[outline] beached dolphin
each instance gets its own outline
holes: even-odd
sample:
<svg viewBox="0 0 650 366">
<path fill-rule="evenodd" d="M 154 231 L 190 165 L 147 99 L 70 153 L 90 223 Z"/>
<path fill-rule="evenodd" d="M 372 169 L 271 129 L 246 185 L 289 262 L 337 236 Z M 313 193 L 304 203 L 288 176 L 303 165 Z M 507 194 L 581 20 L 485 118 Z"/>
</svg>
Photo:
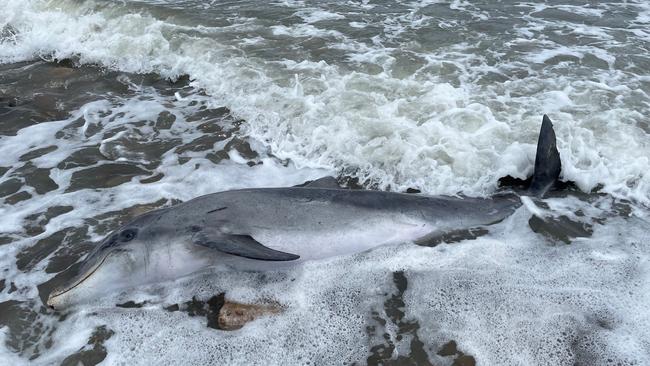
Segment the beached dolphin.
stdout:
<svg viewBox="0 0 650 366">
<path fill-rule="evenodd" d="M 380 191 L 342 189 L 333 178 L 323 178 L 303 187 L 248 189 L 234 190 L 205 195 L 174 206 L 153 211 L 138 217 L 106 237 L 85 259 L 78 275 L 61 288 L 52 292 L 47 302 L 52 308 L 60 308 L 122 288 L 177 278 L 219 264 L 225 264 L 235 269 L 252 270 L 276 269 L 282 263 L 291 263 L 362 251 L 388 243 L 424 241 L 447 232 L 484 226 L 498 222 L 510 215 L 522 204 L 519 196 L 511 193 L 497 195 L 491 198 L 466 198 L 397 193 Z M 538 143 L 533 178 L 528 195 L 542 196 L 556 181 L 560 173 L 560 159 L 551 120 L 544 116 Z"/>
</svg>

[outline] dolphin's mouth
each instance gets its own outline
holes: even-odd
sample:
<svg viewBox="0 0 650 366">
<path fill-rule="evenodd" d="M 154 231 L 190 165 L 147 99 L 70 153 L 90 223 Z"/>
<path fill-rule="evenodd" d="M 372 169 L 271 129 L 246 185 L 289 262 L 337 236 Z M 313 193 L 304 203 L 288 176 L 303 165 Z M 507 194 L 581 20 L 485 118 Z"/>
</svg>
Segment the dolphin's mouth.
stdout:
<svg viewBox="0 0 650 366">
<path fill-rule="evenodd" d="M 96 272 L 98 268 L 102 265 L 112 252 L 108 252 L 101 260 L 96 262 L 90 269 L 79 275 L 77 277 L 71 284 L 62 288 L 54 289 L 48 297 L 47 304 L 50 307 L 54 309 L 54 300 L 59 297 L 65 294 L 74 289 Z"/>
</svg>

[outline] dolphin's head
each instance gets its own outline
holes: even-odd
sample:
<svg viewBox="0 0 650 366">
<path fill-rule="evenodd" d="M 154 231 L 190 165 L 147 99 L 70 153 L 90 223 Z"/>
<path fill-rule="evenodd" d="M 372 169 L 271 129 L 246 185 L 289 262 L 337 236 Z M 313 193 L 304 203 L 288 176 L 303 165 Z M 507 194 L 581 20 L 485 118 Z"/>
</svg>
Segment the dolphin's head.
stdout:
<svg viewBox="0 0 650 366">
<path fill-rule="evenodd" d="M 48 306 L 55 309 L 61 309 L 79 302 L 97 297 L 113 290 L 134 285 L 137 278 L 133 273 L 143 266 L 147 258 L 149 246 L 157 236 L 158 229 L 155 218 L 160 215 L 156 212 L 152 212 L 136 219 L 110 234 L 93 249 L 84 260 L 79 268 L 78 273 L 60 287 L 53 290 L 50 294 L 47 301 Z"/>
</svg>

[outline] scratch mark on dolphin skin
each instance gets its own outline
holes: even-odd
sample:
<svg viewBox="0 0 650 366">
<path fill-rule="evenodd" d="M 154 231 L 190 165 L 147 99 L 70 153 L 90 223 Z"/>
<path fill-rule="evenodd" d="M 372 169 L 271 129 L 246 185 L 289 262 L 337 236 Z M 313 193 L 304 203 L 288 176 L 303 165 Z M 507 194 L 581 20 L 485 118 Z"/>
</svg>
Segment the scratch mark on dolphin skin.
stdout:
<svg viewBox="0 0 650 366">
<path fill-rule="evenodd" d="M 227 207 L 220 207 L 222 208 L 215 209 L 207 212 L 208 214 L 211 213 L 217 212 L 220 211 L 227 209 Z"/>
</svg>

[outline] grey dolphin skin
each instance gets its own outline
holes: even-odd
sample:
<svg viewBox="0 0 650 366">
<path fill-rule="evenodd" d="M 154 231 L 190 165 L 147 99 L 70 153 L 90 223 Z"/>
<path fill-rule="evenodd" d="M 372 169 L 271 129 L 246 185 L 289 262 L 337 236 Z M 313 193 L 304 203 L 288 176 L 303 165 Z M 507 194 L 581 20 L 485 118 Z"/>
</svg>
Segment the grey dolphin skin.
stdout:
<svg viewBox="0 0 650 366">
<path fill-rule="evenodd" d="M 453 231 L 484 226 L 498 222 L 510 215 L 521 205 L 519 196 L 512 193 L 499 194 L 489 198 L 466 198 L 397 193 L 369 190 L 342 189 L 333 178 L 324 178 L 302 187 L 247 189 L 227 191 L 205 195 L 177 205 L 144 214 L 110 234 L 88 255 L 81 266 L 79 274 L 61 288 L 52 292 L 47 302 L 49 306 L 58 309 L 98 297 L 108 292 L 154 282 L 170 280 L 196 272 L 211 266 L 224 265 L 237 270 L 271 270 L 303 261 L 362 251 L 385 244 L 410 241 L 417 243 Z M 533 178 L 528 195 L 541 196 L 557 181 L 561 168 L 552 123 L 548 117 L 544 116 L 539 138 Z"/>
</svg>

